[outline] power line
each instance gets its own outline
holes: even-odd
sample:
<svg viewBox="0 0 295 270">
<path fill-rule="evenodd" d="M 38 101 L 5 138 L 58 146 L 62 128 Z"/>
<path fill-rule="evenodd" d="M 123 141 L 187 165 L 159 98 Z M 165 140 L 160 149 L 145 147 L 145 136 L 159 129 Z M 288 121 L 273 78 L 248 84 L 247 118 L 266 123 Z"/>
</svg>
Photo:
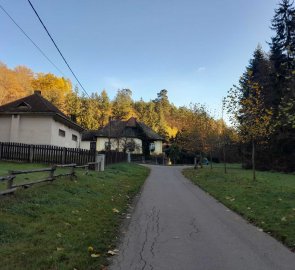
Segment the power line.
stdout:
<svg viewBox="0 0 295 270">
<path fill-rule="evenodd" d="M 28 35 L 20 26 L 12 17 L 4 8 L 4 7 L 0 5 L 0 7 L 3 11 L 11 20 L 19 29 L 31 42 L 37 49 L 51 64 L 65 77 L 67 76 L 53 63 L 41 48 L 31 39 Z"/>
<path fill-rule="evenodd" d="M 82 89 L 87 96 L 90 97 L 86 90 L 84 88 L 75 74 L 68 63 L 63 55 L 57 45 L 52 37 L 44 24 L 39 15 L 32 4 L 30 0 L 28 0 L 29 3 L 39 20 L 45 30 L 53 43 L 56 48 L 66 64 Z"/>
</svg>

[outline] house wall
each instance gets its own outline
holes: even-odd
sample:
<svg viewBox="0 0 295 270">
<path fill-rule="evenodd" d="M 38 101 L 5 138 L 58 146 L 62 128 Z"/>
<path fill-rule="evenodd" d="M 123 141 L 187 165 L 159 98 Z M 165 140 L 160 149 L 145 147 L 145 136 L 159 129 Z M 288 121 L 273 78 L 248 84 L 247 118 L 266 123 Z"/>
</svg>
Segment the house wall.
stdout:
<svg viewBox="0 0 295 270">
<path fill-rule="evenodd" d="M 19 123 L 18 128 L 14 127 L 11 132 L 11 142 L 16 142 L 30 144 L 50 144 L 51 134 L 51 117 L 47 116 L 41 117 L 35 116 L 19 115 Z M 12 120 L 17 119 L 12 116 Z M 13 125 L 13 120 L 11 124 Z"/>
<path fill-rule="evenodd" d="M 81 133 L 73 129 L 72 129 L 61 123 L 52 119 L 51 122 L 52 122 L 51 129 L 51 143 L 49 144 L 53 145 L 70 148 L 78 148 L 80 147 L 81 139 Z M 65 131 L 65 137 L 60 136 L 59 133 L 59 129 Z M 72 135 L 76 135 L 77 137 L 77 141 L 72 140 Z"/>
<path fill-rule="evenodd" d="M 83 149 L 90 150 L 90 141 L 81 141 L 80 144 L 80 148 Z"/>
<path fill-rule="evenodd" d="M 76 148 L 80 146 L 81 139 L 81 135 L 79 132 L 72 129 L 68 127 L 63 124 L 56 121 L 50 116 L 17 115 L 10 115 L 6 116 L 0 116 L 0 142 L 13 142 L 29 144 L 36 144 L 53 145 L 57 146 L 66 147 Z M 59 136 L 59 129 L 65 130 L 65 137 Z M 72 133 L 78 137 L 77 142 L 72 140 Z"/>
<path fill-rule="evenodd" d="M 126 143 L 132 140 L 129 138 L 122 138 L 120 139 L 111 139 L 111 150 L 114 150 L 119 149 L 120 152 L 122 152 Z M 97 143 L 96 147 L 97 151 L 105 151 L 105 143 L 106 143 L 110 140 L 107 138 L 97 138 Z M 140 139 L 134 138 L 135 139 L 131 139 L 135 142 L 136 148 L 135 146 L 135 151 L 131 153 L 140 154 L 142 154 L 142 142 Z"/>
<path fill-rule="evenodd" d="M 8 116 L 0 116 L 0 142 L 10 142 L 10 138 L 11 122 L 11 116 L 9 115 L 10 116 L 6 115 Z"/>
<path fill-rule="evenodd" d="M 163 153 L 162 150 L 162 141 L 156 141 L 154 142 L 155 146 L 155 151 L 151 154 L 155 155 L 158 155 Z"/>
</svg>

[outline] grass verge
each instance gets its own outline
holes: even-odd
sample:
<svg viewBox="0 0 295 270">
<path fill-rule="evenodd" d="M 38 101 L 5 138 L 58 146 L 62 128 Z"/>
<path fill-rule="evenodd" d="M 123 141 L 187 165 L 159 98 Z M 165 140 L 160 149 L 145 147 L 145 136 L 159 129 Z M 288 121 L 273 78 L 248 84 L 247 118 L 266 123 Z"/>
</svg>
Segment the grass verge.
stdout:
<svg viewBox="0 0 295 270">
<path fill-rule="evenodd" d="M 207 168 L 197 170 L 191 169 L 186 169 L 182 172 L 186 177 L 206 191 L 232 210 L 237 212 L 256 225 L 282 242 L 292 250 L 295 251 L 295 178 L 294 174 L 288 174 L 268 172 L 257 172 L 257 181 L 252 181 L 252 172 L 249 170 L 243 170 L 240 166 L 232 165 L 228 168 L 228 173 L 224 174 L 222 165 L 216 165 L 213 169 Z"/>
<path fill-rule="evenodd" d="M 147 168 L 132 164 L 116 164 L 106 168 L 105 172 L 96 173 L 92 171 L 86 176 L 83 171 L 78 171 L 78 180 L 72 181 L 68 178 L 61 178 L 51 183 L 38 184 L 28 189 L 17 191 L 15 195 L 0 198 L 0 253 L 1 269 L 103 269 L 108 263 L 108 250 L 114 249 L 116 244 L 120 225 L 131 199 L 137 194 L 149 173 Z M 4 175 L 10 169 L 27 169 L 45 166 L 43 165 L 21 164 L 0 162 L 0 175 Z"/>
</svg>

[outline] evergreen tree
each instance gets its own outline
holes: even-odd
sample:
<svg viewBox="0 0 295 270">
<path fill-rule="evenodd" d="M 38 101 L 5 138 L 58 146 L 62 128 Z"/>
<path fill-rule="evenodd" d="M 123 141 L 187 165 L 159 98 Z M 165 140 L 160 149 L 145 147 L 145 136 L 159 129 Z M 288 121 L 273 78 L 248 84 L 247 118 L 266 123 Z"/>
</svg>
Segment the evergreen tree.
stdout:
<svg viewBox="0 0 295 270">
<path fill-rule="evenodd" d="M 123 90 L 118 90 L 117 95 L 116 95 L 112 105 L 112 114 L 115 119 L 122 120 L 126 120 L 131 117 L 133 113 L 133 109 L 132 105 L 133 105 L 132 95 L 132 91 L 129 89 L 121 89 Z"/>
<path fill-rule="evenodd" d="M 275 114 L 274 115 L 276 121 L 276 125 L 279 129 L 281 127 L 288 128 L 295 128 L 295 116 L 294 118 L 295 110 L 295 11 L 293 4 L 290 0 L 283 0 L 279 5 L 278 9 L 275 10 L 275 15 L 272 21 L 272 28 L 275 32 L 275 35 L 272 39 L 270 44 L 271 50 L 271 59 L 273 66 L 273 102 Z"/>
<path fill-rule="evenodd" d="M 105 90 L 103 90 L 98 98 L 98 108 L 99 112 L 98 119 L 98 123 L 99 127 L 103 127 L 108 121 L 109 117 L 111 113 L 111 105 L 110 100 Z"/>
<path fill-rule="evenodd" d="M 275 132 L 271 139 L 271 145 L 273 154 L 274 164 L 277 169 L 281 169 L 287 171 L 294 170 L 295 162 L 294 152 L 290 146 L 291 145 L 295 145 L 295 11 L 293 4 L 290 0 L 283 0 L 275 11 L 275 15 L 272 22 L 272 29 L 276 32 L 270 43 L 271 52 L 270 57 L 272 63 L 273 69 L 272 79 L 273 89 L 272 95 L 273 99 L 273 110 L 274 112 L 272 121 L 275 128 Z"/>
</svg>

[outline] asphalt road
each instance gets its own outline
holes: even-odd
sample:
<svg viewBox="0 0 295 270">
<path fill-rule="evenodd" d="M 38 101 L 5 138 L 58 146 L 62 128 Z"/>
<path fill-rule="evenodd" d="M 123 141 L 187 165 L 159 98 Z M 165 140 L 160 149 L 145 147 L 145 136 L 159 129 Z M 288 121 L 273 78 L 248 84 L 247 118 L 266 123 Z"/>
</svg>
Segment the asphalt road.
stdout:
<svg viewBox="0 0 295 270">
<path fill-rule="evenodd" d="M 290 251 L 270 236 L 253 226 L 221 204 L 183 177 L 181 173 L 181 167 L 150 166 L 152 170 L 150 175 L 146 182 L 142 193 L 132 214 L 128 228 L 119 247 L 119 254 L 113 258 L 113 262 L 109 269 L 113 270 L 250 270 L 295 270 L 295 254 Z"/>
</svg>

